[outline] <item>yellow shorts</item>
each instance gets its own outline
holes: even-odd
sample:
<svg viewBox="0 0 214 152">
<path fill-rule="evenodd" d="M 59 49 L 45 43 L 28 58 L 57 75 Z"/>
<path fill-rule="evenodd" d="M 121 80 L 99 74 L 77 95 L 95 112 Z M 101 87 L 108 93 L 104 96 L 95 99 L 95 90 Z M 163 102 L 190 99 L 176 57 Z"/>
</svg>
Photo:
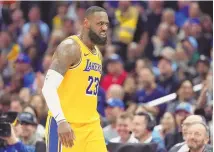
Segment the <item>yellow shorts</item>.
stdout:
<svg viewBox="0 0 214 152">
<path fill-rule="evenodd" d="M 59 139 L 58 141 L 57 126 L 56 122 L 52 116 L 48 116 L 46 126 L 46 142 L 47 148 L 46 152 L 107 152 L 106 146 L 104 138 L 102 129 L 100 125 L 100 121 L 92 122 L 93 123 L 77 124 L 71 124 L 73 130 L 76 137 L 76 139 L 74 142 L 74 146 L 71 148 L 67 148 L 61 145 Z"/>
</svg>

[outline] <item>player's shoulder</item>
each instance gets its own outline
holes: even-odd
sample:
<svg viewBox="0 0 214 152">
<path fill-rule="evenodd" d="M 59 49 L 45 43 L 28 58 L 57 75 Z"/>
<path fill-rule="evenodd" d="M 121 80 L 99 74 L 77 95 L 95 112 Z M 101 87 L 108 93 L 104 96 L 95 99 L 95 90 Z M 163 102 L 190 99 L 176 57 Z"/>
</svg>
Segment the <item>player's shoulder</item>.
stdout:
<svg viewBox="0 0 214 152">
<path fill-rule="evenodd" d="M 75 51 L 79 51 L 80 50 L 80 46 L 79 45 L 75 40 L 73 37 L 76 35 L 73 35 L 68 37 L 63 40 L 62 41 L 58 46 L 59 49 L 60 47 L 60 50 L 66 50 Z"/>
</svg>

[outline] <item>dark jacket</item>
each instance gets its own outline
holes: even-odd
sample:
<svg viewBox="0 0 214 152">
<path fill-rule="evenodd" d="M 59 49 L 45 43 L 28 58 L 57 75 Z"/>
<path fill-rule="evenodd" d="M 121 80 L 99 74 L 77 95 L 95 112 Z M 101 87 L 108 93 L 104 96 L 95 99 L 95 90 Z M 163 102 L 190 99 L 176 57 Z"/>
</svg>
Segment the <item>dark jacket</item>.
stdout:
<svg viewBox="0 0 214 152">
<path fill-rule="evenodd" d="M 176 131 L 175 133 L 171 133 L 167 135 L 166 134 L 165 141 L 165 145 L 167 150 L 171 149 L 171 147 L 172 147 L 178 143 L 180 143 L 184 141 L 182 135 L 182 134 L 183 133 L 179 132 Z"/>
</svg>

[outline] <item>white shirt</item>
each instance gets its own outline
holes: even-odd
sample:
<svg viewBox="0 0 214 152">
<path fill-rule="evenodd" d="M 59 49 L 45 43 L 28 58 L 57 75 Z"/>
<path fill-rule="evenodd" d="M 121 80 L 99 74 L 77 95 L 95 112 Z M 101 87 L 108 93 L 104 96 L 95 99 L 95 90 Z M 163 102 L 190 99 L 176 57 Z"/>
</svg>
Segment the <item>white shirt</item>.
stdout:
<svg viewBox="0 0 214 152">
<path fill-rule="evenodd" d="M 138 139 L 136 139 L 133 135 L 133 133 L 129 138 L 126 143 L 139 143 Z M 110 142 L 115 143 L 120 143 L 121 141 L 121 137 L 119 136 L 117 137 L 116 137 L 110 140 Z"/>
<path fill-rule="evenodd" d="M 146 143 L 144 144 L 149 143 L 152 141 L 152 136 L 151 136 L 143 142 Z"/>
</svg>

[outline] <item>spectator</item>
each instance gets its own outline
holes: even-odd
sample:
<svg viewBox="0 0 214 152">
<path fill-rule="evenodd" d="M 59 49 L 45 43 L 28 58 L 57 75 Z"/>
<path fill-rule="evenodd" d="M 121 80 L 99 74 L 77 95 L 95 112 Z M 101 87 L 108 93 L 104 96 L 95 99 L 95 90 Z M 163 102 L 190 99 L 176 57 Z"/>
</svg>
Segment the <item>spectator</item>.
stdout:
<svg viewBox="0 0 214 152">
<path fill-rule="evenodd" d="M 8 94 L 4 94 L 0 99 L 0 112 L 8 112 L 10 108 L 10 101 L 11 103 L 10 97 L 11 99 L 9 92 Z"/>
<path fill-rule="evenodd" d="M 13 62 L 16 61 L 17 58 L 20 52 L 21 52 L 20 47 L 18 44 L 14 43 L 10 34 L 11 33 L 4 31 L 6 32 L 1 32 L 0 35 L 0 39 L 1 43 L 0 48 L 1 50 L 0 55 L 6 58 L 9 62 Z"/>
<path fill-rule="evenodd" d="M 167 23 L 169 26 L 170 36 L 173 40 L 173 42 L 176 42 L 177 40 L 177 36 L 178 28 L 176 24 L 175 23 L 175 13 L 173 9 L 167 8 L 168 9 L 164 9 L 162 16 L 162 21 L 163 23 Z"/>
<path fill-rule="evenodd" d="M 192 114 L 193 112 L 191 108 L 191 105 L 187 103 L 182 103 L 178 105 L 175 111 L 176 130 L 172 133 L 168 133 L 170 134 L 166 135 L 165 140 L 165 145 L 167 150 L 168 150 L 174 145 L 177 143 L 185 141 L 184 140 L 182 134 L 182 123 L 187 117 L 188 116 Z"/>
<path fill-rule="evenodd" d="M 148 4 L 148 11 L 145 13 L 147 13 L 146 30 L 148 33 L 149 40 L 155 33 L 157 28 L 161 21 L 161 19 L 163 8 L 164 2 L 162 1 L 149 1 Z"/>
<path fill-rule="evenodd" d="M 24 144 L 20 141 L 19 140 L 16 136 L 14 129 L 14 128 L 11 124 L 11 136 L 9 137 L 0 137 L 6 141 L 7 146 L 4 147 L 0 147 L 0 152 L 11 152 L 15 151 L 24 152 L 33 152 L 35 151 L 35 147 L 26 145 Z"/>
<path fill-rule="evenodd" d="M 193 80 L 193 84 L 197 85 L 198 84 L 199 84 L 206 80 L 206 77 L 209 71 L 210 66 L 208 58 L 203 55 L 202 54 L 196 64 L 196 71 L 197 75 Z"/>
<path fill-rule="evenodd" d="M 124 89 L 122 88 L 123 87 L 117 84 L 113 84 L 108 88 L 107 92 L 106 97 L 107 100 L 111 98 L 113 98 L 123 100 L 124 96 Z"/>
<path fill-rule="evenodd" d="M 21 140 L 24 144 L 29 145 L 35 146 L 37 141 L 43 141 L 43 139 L 41 139 L 41 137 L 36 134 L 37 125 L 37 121 L 35 116 L 33 114 L 26 112 L 21 113 L 18 117 L 18 119 L 21 125 L 23 130 L 24 130 L 21 135 Z"/>
<path fill-rule="evenodd" d="M 205 124 L 206 123 L 204 118 L 198 115 L 191 115 L 187 117 L 184 121 L 182 125 L 183 139 L 186 141 L 188 137 L 189 131 L 189 127 L 193 124 L 197 123 L 201 123 Z M 182 151 L 183 148 L 187 148 L 187 143 L 185 142 L 180 142 L 182 143 L 177 143 L 176 145 L 171 148 L 169 152 L 180 151 L 178 150 Z"/>
<path fill-rule="evenodd" d="M 138 141 L 133 135 L 131 131 L 132 120 L 133 118 L 131 114 L 127 113 L 123 113 L 117 118 L 116 123 L 116 129 L 119 136 L 114 138 L 110 140 L 110 142 L 117 143 L 138 143 Z"/>
<path fill-rule="evenodd" d="M 191 2 L 187 1 L 180 1 L 176 2 L 178 3 L 178 10 L 175 15 L 175 18 L 176 24 L 178 27 L 182 27 L 185 22 L 188 18 L 189 14 L 188 16 L 189 10 L 188 12 L 189 8 L 189 3 Z"/>
<path fill-rule="evenodd" d="M 185 102 L 191 104 L 192 106 L 196 104 L 196 101 L 194 97 L 193 85 L 191 81 L 189 80 L 183 80 L 185 81 L 181 82 L 179 88 L 177 92 L 178 95 L 176 100 L 168 104 L 167 109 L 167 111 L 173 113 L 178 105 L 180 103 Z"/>
<path fill-rule="evenodd" d="M 143 68 L 140 73 L 140 77 L 143 87 L 143 89 L 136 92 L 135 98 L 134 102 L 137 104 L 141 104 L 146 110 L 147 112 L 152 113 L 155 117 L 156 115 L 156 120 L 158 123 L 161 117 L 164 114 L 166 106 L 167 105 L 163 104 L 158 106 L 152 107 L 145 104 L 148 103 L 153 100 L 164 96 L 165 94 L 165 93 L 164 89 L 156 84 L 155 79 L 153 72 L 149 69 L 147 68 Z"/>
<path fill-rule="evenodd" d="M 179 82 L 174 72 L 173 67 L 174 52 L 175 51 L 171 48 L 167 48 L 169 47 L 162 49 L 162 55 L 161 53 L 160 59 L 158 63 L 158 67 L 160 71 L 160 76 L 158 76 L 157 81 L 158 84 L 165 89 L 166 93 L 168 94 L 176 92 L 178 88 Z"/>
<path fill-rule="evenodd" d="M 196 2 L 191 2 L 189 8 L 189 17 L 193 19 L 195 18 L 199 18 L 200 16 L 200 12 L 201 14 L 200 9 L 200 7 L 198 3 Z"/>
<path fill-rule="evenodd" d="M 24 107 L 23 112 L 27 112 L 30 113 L 35 116 L 38 121 L 38 115 L 36 110 L 33 106 L 29 105 L 28 105 Z M 45 130 L 44 126 L 38 123 L 36 131 L 36 134 L 42 138 L 42 140 L 45 136 Z"/>
<path fill-rule="evenodd" d="M 164 113 L 164 114 L 160 122 L 160 125 L 156 126 L 155 126 L 154 130 L 158 132 L 158 136 L 164 140 L 167 134 L 169 134 L 175 132 L 176 126 L 174 115 L 171 113 L 168 112 Z"/>
<path fill-rule="evenodd" d="M 126 57 L 127 55 L 127 60 L 125 64 L 125 68 L 127 72 L 132 72 L 132 70 L 133 70 L 135 66 L 135 62 L 137 58 L 142 56 L 142 52 L 141 52 L 139 47 L 137 43 L 135 42 L 130 43 L 128 46 L 127 53 Z"/>
<path fill-rule="evenodd" d="M 123 85 L 124 89 L 124 102 L 127 109 L 131 103 L 132 100 L 135 94 L 136 90 L 136 84 L 135 80 L 133 76 L 127 76 L 127 77 Z"/>
<path fill-rule="evenodd" d="M 68 8 L 67 5 L 69 5 L 65 2 L 60 2 L 57 8 L 57 13 L 55 17 L 53 18 L 52 23 L 53 29 L 58 29 L 62 28 L 63 24 L 64 24 L 64 20 L 66 17 L 67 12 Z"/>
<path fill-rule="evenodd" d="M 142 113 L 138 113 L 134 116 L 133 123 L 133 130 L 134 136 L 138 139 L 140 143 L 156 143 L 158 145 L 157 150 L 157 152 L 165 152 L 166 150 L 161 147 L 159 141 L 159 140 L 153 138 L 152 135 L 152 130 L 154 129 L 155 125 L 155 123 L 149 115 L 145 113 L 141 112 Z"/>
<path fill-rule="evenodd" d="M 109 123 L 109 125 L 104 128 L 103 127 L 104 136 L 107 141 L 109 141 L 114 138 L 118 136 L 118 134 L 116 130 L 116 119 L 119 115 L 122 111 L 123 112 L 125 107 L 123 101 L 119 100 L 121 99 L 116 99 L 112 98 L 107 100 L 107 106 L 105 110 L 105 114 L 107 119 Z"/>
<path fill-rule="evenodd" d="M 211 151 L 214 149 L 210 146 L 212 145 L 207 145 L 209 140 L 209 130 L 206 125 L 207 124 L 201 123 L 195 123 L 191 125 L 190 126 L 188 130 L 187 140 L 186 141 L 189 149 L 187 151 L 193 152 L 196 151 Z"/>
<path fill-rule="evenodd" d="M 175 48 L 175 44 L 171 41 L 170 36 L 169 25 L 166 23 L 161 23 L 158 27 L 156 35 L 152 37 L 152 43 L 154 48 L 153 55 L 154 57 L 158 57 L 161 53 L 163 48 L 168 46 L 174 48 Z"/>
<path fill-rule="evenodd" d="M 115 28 L 116 32 L 116 37 L 118 41 L 124 44 L 128 44 L 133 40 L 135 32 L 137 25 L 139 12 L 136 7 L 131 5 L 131 2 L 126 1 L 126 2 L 119 1 L 118 8 L 115 12 L 115 22 L 118 24 Z"/>
<path fill-rule="evenodd" d="M 12 24 L 14 27 L 14 33 L 10 33 L 13 35 L 13 39 L 16 40 L 18 40 L 16 39 L 20 36 L 22 27 L 24 25 L 25 21 L 24 19 L 22 10 L 18 9 L 16 9 L 12 12 L 11 16 Z"/>
<path fill-rule="evenodd" d="M 106 90 L 107 90 L 111 84 L 117 84 L 122 85 L 124 82 L 126 78 L 127 74 L 123 67 L 123 64 L 121 59 L 119 55 L 115 54 L 110 57 L 107 65 L 107 69 L 108 73 L 105 75 L 104 76 L 101 81 L 101 85 L 105 91 Z"/>
<path fill-rule="evenodd" d="M 74 21 L 67 18 L 65 18 L 64 21 L 63 27 L 63 31 L 65 35 L 65 37 L 67 37 L 74 34 L 77 29 L 77 27 L 75 27 L 75 25 Z"/>
<path fill-rule="evenodd" d="M 22 29 L 22 35 L 24 35 L 28 33 L 30 29 L 31 24 L 34 23 L 38 24 L 40 30 L 43 38 L 46 43 L 48 41 L 49 33 L 49 28 L 47 24 L 42 21 L 41 22 L 40 15 L 40 8 L 38 6 L 34 6 L 32 7 L 31 7 L 28 15 L 29 19 L 29 22 L 24 24 L 23 28 Z"/>
<path fill-rule="evenodd" d="M 20 74 L 22 79 L 23 79 L 23 86 L 28 88 L 32 89 L 32 86 L 35 78 L 35 74 L 32 69 L 30 58 L 25 54 L 20 54 L 18 58 L 17 57 L 16 66 L 16 70 L 17 74 Z"/>
<path fill-rule="evenodd" d="M 24 102 L 17 96 L 13 97 L 11 97 L 10 107 L 10 111 L 12 111 L 20 113 L 23 111 L 23 106 Z"/>
</svg>

